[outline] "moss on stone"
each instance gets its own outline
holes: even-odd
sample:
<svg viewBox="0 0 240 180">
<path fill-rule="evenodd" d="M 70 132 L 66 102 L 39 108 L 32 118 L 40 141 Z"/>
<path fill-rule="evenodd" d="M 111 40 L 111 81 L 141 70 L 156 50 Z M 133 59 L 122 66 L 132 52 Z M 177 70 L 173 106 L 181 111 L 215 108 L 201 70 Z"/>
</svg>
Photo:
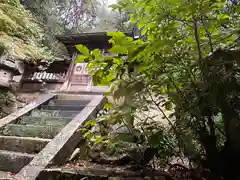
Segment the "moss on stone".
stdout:
<svg viewBox="0 0 240 180">
<path fill-rule="evenodd" d="M 0 56 L 6 53 L 13 58 L 16 59 L 29 62 L 30 61 L 36 62 L 43 59 L 51 59 L 51 52 L 44 47 L 41 42 L 43 39 L 43 31 L 40 26 L 36 22 L 30 12 L 24 9 L 24 7 L 20 4 L 18 0 L 0 0 Z"/>
<path fill-rule="evenodd" d="M 9 114 L 15 110 L 16 101 L 16 97 L 13 92 L 9 91 L 10 90 L 3 88 L 5 89 L 1 88 L 3 89 L 0 89 L 0 118 L 2 118 Z"/>
</svg>

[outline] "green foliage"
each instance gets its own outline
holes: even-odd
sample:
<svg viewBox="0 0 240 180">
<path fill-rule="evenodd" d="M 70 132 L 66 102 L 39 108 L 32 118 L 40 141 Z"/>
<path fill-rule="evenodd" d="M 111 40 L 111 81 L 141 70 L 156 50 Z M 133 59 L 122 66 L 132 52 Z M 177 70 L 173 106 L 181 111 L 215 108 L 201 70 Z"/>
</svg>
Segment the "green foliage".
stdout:
<svg viewBox="0 0 240 180">
<path fill-rule="evenodd" d="M 76 49 L 81 53 L 86 56 L 89 56 L 89 51 L 87 47 L 82 45 L 76 45 Z"/>
<path fill-rule="evenodd" d="M 35 17 L 45 30 L 52 31 L 50 32 L 45 32 L 46 41 L 54 42 L 54 37 L 50 37 L 58 34 L 72 34 L 85 32 L 92 31 L 96 25 L 97 19 L 97 15 L 98 8 L 107 8 L 101 5 L 102 0 L 90 0 L 86 1 L 78 0 L 34 0 L 36 1 L 28 0 L 22 1 L 23 5 L 35 15 Z"/>
<path fill-rule="evenodd" d="M 126 59 L 119 56 L 107 57 L 100 55 L 92 56 L 93 52 L 87 57 L 89 69 L 94 73 L 93 81 L 97 84 L 112 85 L 112 94 L 116 100 L 123 98 L 123 102 L 113 107 L 108 115 L 103 118 L 109 123 L 125 125 L 133 135 L 136 128 L 143 132 L 147 129 L 147 125 L 137 126 L 137 117 L 143 117 L 145 112 L 156 110 L 162 116 L 157 118 L 157 125 L 150 130 L 153 134 L 153 139 L 146 138 L 141 144 L 147 142 L 156 146 L 157 151 L 166 148 L 166 152 L 173 148 L 176 155 L 188 157 L 194 165 L 199 164 L 203 156 L 211 165 L 207 167 L 213 170 L 218 162 L 225 163 L 218 159 L 221 151 L 229 141 L 235 145 L 231 146 L 239 152 L 239 144 L 234 137 L 239 136 L 237 125 L 239 118 L 238 100 L 239 78 L 238 74 L 239 64 L 239 43 L 237 39 L 239 27 L 239 11 L 233 12 L 234 6 L 229 5 L 226 1 L 218 0 L 214 1 L 208 0 L 197 1 L 167 0 L 151 0 L 147 1 L 143 0 L 131 1 L 121 0 L 117 8 L 124 10 L 135 10 L 131 17 L 131 22 L 138 25 L 143 38 L 135 40 L 131 37 L 127 37 L 122 33 L 107 33 L 112 37 L 109 41 L 112 45 L 111 53 L 128 55 Z M 172 145 L 166 145 L 170 140 L 164 138 L 166 134 L 174 136 Z M 218 114 L 222 114 L 222 121 L 216 120 Z M 172 110 L 172 115 L 167 114 L 167 110 Z M 163 132 L 159 126 L 167 128 Z M 145 119 L 141 118 L 139 122 L 143 123 Z M 167 126 L 162 125 L 165 120 Z M 152 119 L 149 115 L 147 119 Z"/>
</svg>

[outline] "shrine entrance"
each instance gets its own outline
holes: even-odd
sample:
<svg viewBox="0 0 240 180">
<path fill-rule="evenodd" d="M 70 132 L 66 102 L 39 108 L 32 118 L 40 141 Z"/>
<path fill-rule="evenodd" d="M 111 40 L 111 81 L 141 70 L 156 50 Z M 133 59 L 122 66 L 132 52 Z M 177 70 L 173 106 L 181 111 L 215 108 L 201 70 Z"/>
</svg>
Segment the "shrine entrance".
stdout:
<svg viewBox="0 0 240 180">
<path fill-rule="evenodd" d="M 83 89 L 90 88 L 92 83 L 92 76 L 88 74 L 87 69 L 86 67 L 87 63 L 76 63 L 74 66 L 72 75 L 70 79 L 69 88 L 67 89 L 72 90 L 78 90 Z"/>
</svg>

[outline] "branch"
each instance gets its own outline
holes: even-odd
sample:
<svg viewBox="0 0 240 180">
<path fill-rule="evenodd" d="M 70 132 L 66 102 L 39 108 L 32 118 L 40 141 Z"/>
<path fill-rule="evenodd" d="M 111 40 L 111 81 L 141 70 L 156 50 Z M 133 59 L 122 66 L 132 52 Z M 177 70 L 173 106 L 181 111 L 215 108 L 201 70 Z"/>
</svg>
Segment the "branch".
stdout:
<svg viewBox="0 0 240 180">
<path fill-rule="evenodd" d="M 220 126 L 219 128 L 215 122 L 214 121 L 214 125 L 219 132 L 224 136 L 226 137 L 226 133 L 221 129 L 220 130 Z"/>
<path fill-rule="evenodd" d="M 210 33 L 205 25 L 205 23 L 203 19 L 201 18 L 202 23 L 205 31 L 208 38 L 209 43 L 212 54 L 214 52 L 212 40 L 211 33 Z"/>
<path fill-rule="evenodd" d="M 178 61 L 183 63 L 181 64 L 185 67 L 187 67 L 185 69 L 188 73 L 191 79 L 195 86 L 196 84 L 196 78 L 191 69 L 189 69 L 189 66 L 185 64 L 185 61 L 184 63 L 183 59 L 177 51 L 176 48 L 173 47 L 173 51 L 175 52 L 177 56 L 173 57 Z"/>
<path fill-rule="evenodd" d="M 189 20 L 182 19 L 175 17 L 171 15 L 169 15 L 169 20 L 178 21 L 188 25 L 188 26 L 192 27 L 193 26 L 189 24 L 195 23 L 193 21 Z"/>
<path fill-rule="evenodd" d="M 194 29 L 194 37 L 197 44 L 199 59 L 200 62 L 202 59 L 202 52 L 200 44 L 199 34 L 198 31 L 197 22 L 194 17 L 194 23 L 193 21 Z"/>
<path fill-rule="evenodd" d="M 164 118 L 166 118 L 169 124 L 175 132 L 176 130 L 176 129 L 172 122 L 171 121 L 167 116 L 164 111 L 160 108 L 156 101 L 154 100 L 150 91 L 147 86 L 146 89 L 152 101 L 161 113 L 163 114 Z"/>
<path fill-rule="evenodd" d="M 171 121 L 167 116 L 165 113 L 159 106 L 153 98 L 150 91 L 149 90 L 147 86 L 146 88 L 147 92 L 148 92 L 150 97 L 152 101 L 159 110 L 167 120 L 169 124 L 173 130 L 175 134 L 177 134 L 177 130 L 173 123 Z M 180 159 L 181 159 L 182 163 L 184 163 L 184 159 L 183 161 L 182 157 L 184 157 L 184 156 L 181 150 L 181 143 L 179 139 L 177 137 L 177 142 L 179 150 Z"/>
</svg>

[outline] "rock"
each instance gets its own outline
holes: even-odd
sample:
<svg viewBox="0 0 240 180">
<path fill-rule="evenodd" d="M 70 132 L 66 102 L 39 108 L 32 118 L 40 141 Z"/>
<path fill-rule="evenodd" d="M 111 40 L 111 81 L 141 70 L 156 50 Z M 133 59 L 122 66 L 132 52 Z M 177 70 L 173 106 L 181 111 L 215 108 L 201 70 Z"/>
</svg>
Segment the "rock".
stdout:
<svg viewBox="0 0 240 180">
<path fill-rule="evenodd" d="M 173 180 L 170 175 L 169 173 L 164 172 L 160 170 L 156 171 L 145 169 L 147 170 L 135 171 L 137 172 L 127 170 L 122 167 L 118 167 L 99 165 L 86 163 L 82 163 L 86 165 L 84 166 L 78 166 L 76 167 L 73 163 L 71 167 L 68 166 L 68 167 L 52 168 L 44 170 L 41 174 L 39 180 L 56 180 L 57 174 L 60 175 L 62 179 L 66 179 L 67 175 L 70 179 L 80 179 L 85 177 L 86 179 L 109 180 Z"/>
<path fill-rule="evenodd" d="M 107 156 L 106 154 L 98 152 L 94 151 L 96 152 L 93 152 L 89 153 L 89 156 L 92 161 L 97 163 L 104 164 L 113 164 L 119 166 L 129 164 L 132 162 L 132 158 L 129 155 L 125 154 L 124 154 L 120 156 L 116 156 L 110 157 L 112 156 Z"/>
</svg>

